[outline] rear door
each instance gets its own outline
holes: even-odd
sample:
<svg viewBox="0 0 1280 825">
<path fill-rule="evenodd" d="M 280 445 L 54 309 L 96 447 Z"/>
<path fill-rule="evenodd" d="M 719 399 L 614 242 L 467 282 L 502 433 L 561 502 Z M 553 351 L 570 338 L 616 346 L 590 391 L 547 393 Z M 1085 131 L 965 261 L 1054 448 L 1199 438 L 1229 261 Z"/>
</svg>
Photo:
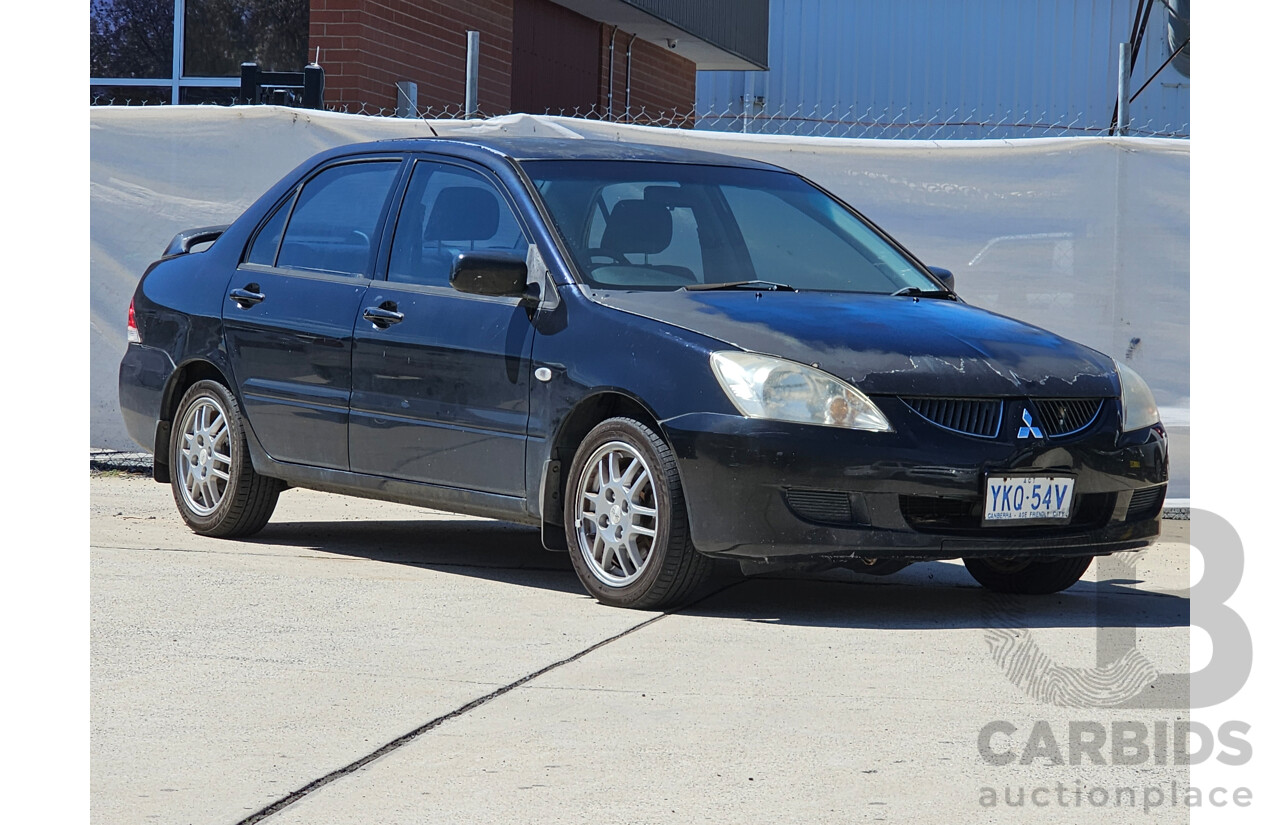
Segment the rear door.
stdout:
<svg viewBox="0 0 1280 825">
<path fill-rule="evenodd" d="M 447 280 L 454 255 L 466 250 L 501 250 L 525 256 L 529 237 L 503 186 L 484 169 L 453 160 L 421 158 L 414 163 L 394 231 L 385 280 L 375 281 L 369 288 L 354 335 L 350 441 L 352 471 L 512 496 L 525 494 L 524 462 L 533 328 L 527 311 L 516 299 L 469 295 L 454 290 Z"/>
<path fill-rule="evenodd" d="M 348 469 L 348 429 L 351 382 L 352 331 L 370 282 L 379 237 L 402 165 L 401 157 L 371 156 L 334 163 L 320 169 L 280 203 L 256 233 L 230 285 L 222 308 L 227 348 L 246 416 L 266 452 L 276 460 L 336 469 Z"/>
</svg>

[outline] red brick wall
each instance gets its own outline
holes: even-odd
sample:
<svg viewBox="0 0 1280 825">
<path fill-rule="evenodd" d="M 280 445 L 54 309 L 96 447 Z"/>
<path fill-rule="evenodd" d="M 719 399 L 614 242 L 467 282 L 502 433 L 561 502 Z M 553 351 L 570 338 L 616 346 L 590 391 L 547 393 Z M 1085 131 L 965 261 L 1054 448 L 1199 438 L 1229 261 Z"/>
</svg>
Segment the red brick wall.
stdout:
<svg viewBox="0 0 1280 825">
<path fill-rule="evenodd" d="M 466 30 L 480 31 L 479 107 L 483 114 L 504 114 L 512 110 L 513 0 L 311 0 L 308 59 L 315 59 L 316 49 L 326 74 L 325 107 L 372 114 L 393 112 L 396 102 L 395 82 L 405 80 L 417 82 L 419 109 L 458 114 L 465 100 Z M 674 121 L 679 125 L 691 125 L 696 85 L 696 65 L 659 45 L 636 38 L 632 45 L 631 78 L 631 120 L 638 122 Z M 632 34 L 618 29 L 613 52 L 614 120 L 626 120 L 627 48 Z M 601 39 L 598 114 L 602 118 L 607 107 L 610 26 L 598 24 Z"/>
<path fill-rule="evenodd" d="M 613 37 L 613 27 L 601 25 L 601 76 L 598 109 L 603 117 L 608 110 L 609 68 L 609 42 L 613 39 L 613 97 L 612 116 L 614 120 L 692 127 L 696 92 L 696 65 L 666 48 L 638 38 L 632 39 L 632 34 L 621 29 Z M 627 109 L 627 48 L 631 46 L 630 113 Z"/>
<path fill-rule="evenodd" d="M 541 114 L 550 111 L 572 115 L 576 111 L 587 117 L 595 105 L 599 90 L 599 23 L 548 0 L 514 0 L 512 110 Z"/>
<path fill-rule="evenodd" d="M 501 114 L 509 111 L 511 91 L 512 0 L 469 0 L 462 2 L 426 0 L 311 0 L 308 59 L 314 59 L 317 50 L 326 74 L 325 107 L 375 113 L 381 108 L 395 110 L 397 80 L 416 81 L 420 109 L 446 107 L 451 114 L 462 109 L 465 98 L 466 31 L 480 31 L 480 68 L 478 106 L 484 114 Z"/>
</svg>

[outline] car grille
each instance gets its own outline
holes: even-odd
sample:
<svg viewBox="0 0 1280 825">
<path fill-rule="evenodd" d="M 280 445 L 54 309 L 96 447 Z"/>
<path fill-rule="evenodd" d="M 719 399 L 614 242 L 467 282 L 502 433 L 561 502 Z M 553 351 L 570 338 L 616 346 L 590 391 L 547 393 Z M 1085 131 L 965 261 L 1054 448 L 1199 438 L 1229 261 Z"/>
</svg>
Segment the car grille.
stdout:
<svg viewBox="0 0 1280 825">
<path fill-rule="evenodd" d="M 1102 399 L 1092 398 L 1044 399 L 1038 398 L 1032 400 L 1038 413 L 1039 422 L 1049 437 L 1057 437 L 1069 435 L 1081 431 L 1090 425 L 1098 415 L 1102 405 Z"/>
<path fill-rule="evenodd" d="M 840 491 L 789 489 L 784 492 L 785 501 L 794 514 L 803 520 L 819 524 L 838 526 L 850 526 L 856 523 L 855 516 L 849 493 Z"/>
<path fill-rule="evenodd" d="M 915 412 L 936 425 L 953 431 L 984 438 L 993 438 L 999 435 L 1004 403 L 1003 399 L 977 398 L 900 397 L 902 401 Z M 1031 399 L 1037 414 L 1038 423 L 1048 437 L 1062 437 L 1082 431 L 1091 425 L 1100 413 L 1104 399 L 1096 398 L 1066 398 L 1062 399 Z"/>
<path fill-rule="evenodd" d="M 1003 404 L 1000 399 L 973 398 L 951 398 L 901 397 L 903 402 L 922 417 L 943 428 L 984 438 L 994 438 L 999 432 Z"/>
<path fill-rule="evenodd" d="M 1137 490 L 1133 492 L 1125 518 L 1125 522 L 1134 522 L 1145 521 L 1158 517 L 1161 513 L 1166 490 L 1164 485 Z"/>
<path fill-rule="evenodd" d="M 1058 533 L 1090 529 L 1100 526 L 1110 518 L 1115 506 L 1116 493 L 1079 494 L 1073 505 L 1072 515 L 1068 524 L 1037 524 L 983 527 L 981 500 L 907 495 L 900 496 L 900 509 L 905 522 L 917 532 L 956 535 L 975 534 L 998 535 L 1012 537 L 1048 532 Z"/>
</svg>

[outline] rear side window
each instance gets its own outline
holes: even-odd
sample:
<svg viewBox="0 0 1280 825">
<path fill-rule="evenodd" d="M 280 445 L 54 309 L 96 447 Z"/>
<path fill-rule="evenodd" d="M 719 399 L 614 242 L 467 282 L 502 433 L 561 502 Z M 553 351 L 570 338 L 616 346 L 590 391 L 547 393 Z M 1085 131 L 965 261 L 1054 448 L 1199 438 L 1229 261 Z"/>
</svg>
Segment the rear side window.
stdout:
<svg viewBox="0 0 1280 825">
<path fill-rule="evenodd" d="M 483 175 L 462 167 L 426 161 L 415 164 L 395 231 L 388 273 L 389 281 L 442 286 L 448 286 L 453 259 L 460 252 L 475 250 L 509 252 L 523 258 L 527 249 L 527 241 L 515 215 L 497 187 Z"/>
<path fill-rule="evenodd" d="M 308 181 L 300 193 L 281 242 L 276 266 L 350 275 L 367 275 L 371 269 L 372 255 L 378 223 L 391 191 L 399 166 L 399 160 L 351 163 L 326 169 Z"/>
<path fill-rule="evenodd" d="M 244 262 L 270 266 L 274 265 L 284 224 L 289 214 L 289 208 L 293 200 L 291 196 L 278 206 L 256 236 Z"/>
</svg>

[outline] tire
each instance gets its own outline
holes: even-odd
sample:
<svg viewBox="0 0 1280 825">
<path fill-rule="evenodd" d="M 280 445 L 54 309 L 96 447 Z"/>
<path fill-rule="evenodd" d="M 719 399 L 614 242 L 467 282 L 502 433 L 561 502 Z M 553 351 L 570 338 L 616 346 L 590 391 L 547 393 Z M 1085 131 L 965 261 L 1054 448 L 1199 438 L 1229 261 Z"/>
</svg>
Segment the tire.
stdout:
<svg viewBox="0 0 1280 825">
<path fill-rule="evenodd" d="M 1084 574 L 1093 560 L 1092 556 L 1080 556 L 1037 561 L 1026 559 L 1006 559 L 964 558 L 964 563 L 971 576 L 984 587 L 999 593 L 1026 595 L 1044 595 L 1062 591 L 1076 583 Z"/>
<path fill-rule="evenodd" d="M 712 560 L 696 551 L 689 537 L 688 518 L 674 456 L 665 441 L 647 425 L 629 418 L 611 418 L 596 426 L 585 438 L 574 456 L 564 498 L 566 536 L 574 569 L 587 591 L 602 604 L 635 609 L 665 609 L 683 604 L 708 582 L 715 568 Z"/>
<path fill-rule="evenodd" d="M 264 477 L 254 471 L 249 456 L 243 421 L 237 401 L 227 388 L 216 381 L 203 380 L 191 385 L 179 403 L 170 437 L 171 486 L 178 509 L 187 525 L 197 534 L 218 537 L 243 537 L 258 532 L 269 521 L 283 485 L 276 479 Z"/>
</svg>

